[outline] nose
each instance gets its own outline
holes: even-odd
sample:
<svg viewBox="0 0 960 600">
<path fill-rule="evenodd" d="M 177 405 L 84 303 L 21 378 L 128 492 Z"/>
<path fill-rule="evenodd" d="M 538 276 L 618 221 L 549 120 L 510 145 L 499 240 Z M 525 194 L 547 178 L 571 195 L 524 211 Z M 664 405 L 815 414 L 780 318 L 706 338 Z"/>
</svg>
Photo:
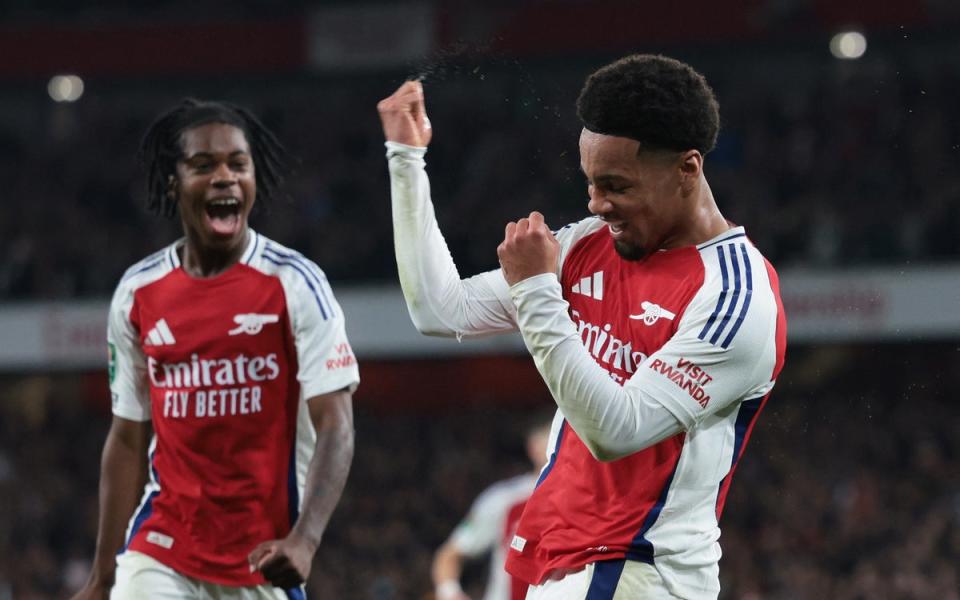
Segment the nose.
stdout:
<svg viewBox="0 0 960 600">
<path fill-rule="evenodd" d="M 211 179 L 211 185 L 218 188 L 227 188 L 236 183 L 236 176 L 226 163 L 219 163 L 213 173 Z"/>
<path fill-rule="evenodd" d="M 611 210 L 612 206 L 603 193 L 598 191 L 595 187 L 591 186 L 588 190 L 588 203 L 587 207 L 589 212 L 594 215 L 602 217 Z"/>
</svg>

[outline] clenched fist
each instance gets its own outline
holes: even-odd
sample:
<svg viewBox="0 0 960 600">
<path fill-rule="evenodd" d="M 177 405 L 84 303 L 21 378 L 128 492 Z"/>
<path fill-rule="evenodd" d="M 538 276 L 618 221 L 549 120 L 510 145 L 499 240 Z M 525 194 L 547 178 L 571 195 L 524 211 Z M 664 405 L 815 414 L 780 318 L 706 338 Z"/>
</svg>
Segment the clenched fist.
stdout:
<svg viewBox="0 0 960 600">
<path fill-rule="evenodd" d="M 504 241 L 496 249 L 504 277 L 511 286 L 527 278 L 544 273 L 556 273 L 559 255 L 559 243 L 545 222 L 542 214 L 534 210 L 528 217 L 507 224 Z"/>
<path fill-rule="evenodd" d="M 390 96 L 380 101 L 377 106 L 386 140 L 418 147 L 427 147 L 432 137 L 432 131 L 429 119 L 426 112 L 422 82 L 416 81 L 406 81 Z"/>
</svg>

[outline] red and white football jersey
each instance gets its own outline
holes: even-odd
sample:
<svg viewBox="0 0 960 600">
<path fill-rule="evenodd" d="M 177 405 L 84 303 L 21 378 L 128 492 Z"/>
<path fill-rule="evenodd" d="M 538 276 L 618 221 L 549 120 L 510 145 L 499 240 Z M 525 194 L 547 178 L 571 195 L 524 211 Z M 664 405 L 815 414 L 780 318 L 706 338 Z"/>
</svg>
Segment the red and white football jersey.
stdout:
<svg viewBox="0 0 960 600">
<path fill-rule="evenodd" d="M 182 240 L 130 267 L 118 286 L 111 303 L 108 330 L 111 358 L 111 386 L 113 414 L 134 421 L 152 420 L 155 435 L 149 451 L 149 483 L 130 523 L 125 548 L 145 553 L 183 574 L 216 583 L 239 586 L 264 584 L 261 573 L 251 573 L 246 556 L 260 542 L 285 536 L 297 518 L 306 476 L 316 437 L 305 402 L 309 398 L 359 384 L 358 367 L 345 333 L 343 314 L 321 269 L 303 256 L 251 231 L 247 247 L 239 263 L 213 278 L 193 278 L 182 269 L 177 252 Z"/>
<path fill-rule="evenodd" d="M 676 417 L 684 431 L 642 450 L 610 462 L 597 461 L 559 411 L 554 424 L 548 462 L 524 511 L 507 563 L 507 570 L 532 584 L 597 561 L 626 559 L 654 564 L 672 591 L 691 598 L 718 589 L 719 519 L 732 475 L 756 421 L 784 361 L 786 327 L 776 272 L 738 226 L 701 245 L 660 251 L 636 262 L 619 257 L 603 222 L 592 217 L 558 232 L 562 256 L 560 282 L 571 318 L 589 355 L 618 383 L 643 390 Z"/>
<path fill-rule="evenodd" d="M 461 280 L 436 221 L 426 169 L 425 149 L 387 141 L 396 253 L 401 281 L 411 318 L 420 332 L 462 338 L 518 330 L 560 409 L 555 417 L 547 463 L 522 516 L 507 559 L 507 571 L 534 585 L 596 562 L 588 596 L 610 598 L 627 560 L 653 564 L 666 587 L 677 597 L 715 598 L 719 591 L 719 518 L 734 469 L 784 361 L 786 325 L 775 272 L 738 226 L 700 245 L 658 251 L 636 262 L 623 259 L 616 252 L 604 222 L 592 216 L 557 232 L 561 272 L 536 275 L 510 286 L 498 269 Z"/>
</svg>

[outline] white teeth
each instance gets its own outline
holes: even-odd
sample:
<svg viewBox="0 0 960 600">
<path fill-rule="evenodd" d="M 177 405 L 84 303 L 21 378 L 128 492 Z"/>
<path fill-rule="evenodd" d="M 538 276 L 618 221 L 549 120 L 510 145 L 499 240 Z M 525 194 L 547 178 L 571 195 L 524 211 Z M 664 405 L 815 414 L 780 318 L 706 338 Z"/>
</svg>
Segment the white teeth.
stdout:
<svg viewBox="0 0 960 600">
<path fill-rule="evenodd" d="M 232 197 L 228 198 L 220 198 L 210 201 L 209 204 L 216 206 L 231 206 L 239 204 L 239 199 Z"/>
</svg>

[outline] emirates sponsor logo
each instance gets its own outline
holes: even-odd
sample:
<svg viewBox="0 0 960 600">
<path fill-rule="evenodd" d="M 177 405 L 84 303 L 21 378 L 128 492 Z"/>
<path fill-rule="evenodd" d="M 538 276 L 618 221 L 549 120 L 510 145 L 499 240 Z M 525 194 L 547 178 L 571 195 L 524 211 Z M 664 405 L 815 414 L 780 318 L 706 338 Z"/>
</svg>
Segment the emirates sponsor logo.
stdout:
<svg viewBox="0 0 960 600">
<path fill-rule="evenodd" d="M 263 411 L 263 391 L 261 383 L 277 379 L 281 371 L 276 352 L 263 356 L 248 357 L 242 354 L 232 359 L 204 359 L 193 353 L 189 362 L 162 363 L 148 356 L 148 369 L 150 381 L 153 387 L 162 391 L 162 417 L 180 419 L 189 417 L 206 418 L 255 414 Z"/>
<path fill-rule="evenodd" d="M 634 373 L 637 367 L 647 359 L 647 355 L 640 351 L 633 350 L 632 342 L 625 341 L 617 337 L 612 330 L 612 324 L 606 324 L 601 326 L 582 320 L 578 311 L 572 309 L 571 314 L 577 326 L 582 341 L 587 350 L 602 364 L 610 368 L 620 370 L 630 374 Z M 611 373 L 615 380 L 622 381 L 622 377 Z"/>
<path fill-rule="evenodd" d="M 194 352 L 189 362 L 169 363 L 161 363 L 152 357 L 148 357 L 148 370 L 151 383 L 158 388 L 173 387 L 177 388 L 218 385 L 222 386 L 261 382 L 276 379 L 280 373 L 277 354 L 271 353 L 265 356 L 257 356 L 251 357 L 241 354 L 233 359 L 202 359 Z"/>
</svg>

